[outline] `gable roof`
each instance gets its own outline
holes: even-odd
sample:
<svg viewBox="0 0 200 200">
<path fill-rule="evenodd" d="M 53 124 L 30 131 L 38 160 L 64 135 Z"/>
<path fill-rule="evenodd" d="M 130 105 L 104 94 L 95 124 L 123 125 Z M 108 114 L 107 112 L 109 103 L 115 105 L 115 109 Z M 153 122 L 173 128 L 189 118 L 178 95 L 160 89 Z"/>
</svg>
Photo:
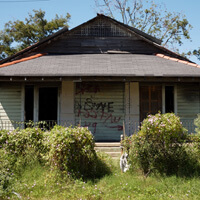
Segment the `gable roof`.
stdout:
<svg viewBox="0 0 200 200">
<path fill-rule="evenodd" d="M 7 58 L 1 61 L 0 60 L 0 64 L 12 61 L 20 58 L 24 56 L 25 57 L 29 54 L 33 53 L 34 55 L 34 50 L 37 49 L 43 45 L 46 45 L 53 40 L 58 38 L 64 34 L 71 34 L 82 27 L 87 25 L 101 18 L 102 18 L 118 26 L 126 31 L 151 45 L 152 45 L 157 48 L 160 49 L 168 54 L 173 57 L 177 58 L 191 62 L 191 61 L 175 53 L 160 45 L 161 43 L 161 41 L 160 40 L 145 33 L 137 29 L 124 24 L 116 20 L 102 14 L 97 14 L 97 16 L 90 20 L 70 30 L 66 27 L 42 40 L 35 44 L 26 48 Z"/>
<path fill-rule="evenodd" d="M 98 14 L 96 17 L 70 30 L 69 31 L 66 27 L 52 35 L 31 46 L 0 62 L 0 77 L 68 77 L 79 76 L 90 77 L 94 76 L 117 77 L 192 77 L 196 77 L 200 78 L 200 66 L 173 52 L 160 45 L 160 41 L 155 38 L 136 29 L 103 15 Z M 95 26 L 100 33 L 103 29 L 98 29 L 98 26 L 108 26 L 113 27 L 114 32 L 112 32 L 115 45 L 119 38 L 123 38 L 124 39 L 119 41 L 126 47 L 128 46 L 137 45 L 136 40 L 145 44 L 146 49 L 153 46 L 153 50 L 150 50 L 150 54 L 139 53 L 127 52 L 120 49 L 122 51 L 108 48 L 106 52 L 86 53 L 73 53 L 70 50 L 69 53 L 63 54 L 40 52 L 43 46 L 48 47 L 52 44 L 62 44 L 63 40 L 59 43 L 60 38 L 67 38 L 68 41 L 73 43 L 77 41 L 77 38 L 72 38 L 83 32 L 84 37 L 80 39 L 87 43 L 88 35 L 89 34 L 88 27 L 96 33 Z M 91 40 L 96 40 L 96 37 L 103 40 L 98 42 L 106 41 L 106 37 L 102 37 L 101 34 L 97 36 L 92 35 Z M 112 45 L 111 37 L 107 37 L 107 42 Z M 159 50 L 158 53 L 152 53 L 154 49 Z M 132 43 L 126 38 L 131 38 Z M 66 45 L 66 41 L 64 40 L 64 45 Z M 96 22 L 102 22 L 99 24 Z"/>
</svg>

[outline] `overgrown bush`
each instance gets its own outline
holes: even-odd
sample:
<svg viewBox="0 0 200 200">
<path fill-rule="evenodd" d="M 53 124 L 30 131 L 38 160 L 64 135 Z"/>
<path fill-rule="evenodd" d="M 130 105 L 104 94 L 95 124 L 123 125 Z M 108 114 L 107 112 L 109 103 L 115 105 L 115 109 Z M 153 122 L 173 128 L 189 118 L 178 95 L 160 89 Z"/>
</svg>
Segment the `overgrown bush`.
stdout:
<svg viewBox="0 0 200 200">
<path fill-rule="evenodd" d="M 16 182 L 21 176 L 24 170 L 32 168 L 34 166 L 44 166 L 45 162 L 47 168 L 54 170 L 51 174 L 56 174 L 57 178 L 62 177 L 63 181 L 69 178 L 81 178 L 85 180 L 89 178 L 94 179 L 99 178 L 111 172 L 111 166 L 108 165 L 107 159 L 104 155 L 100 154 L 97 155 L 94 149 L 95 143 L 93 139 L 93 136 L 87 128 L 79 127 L 73 128 L 69 127 L 55 126 L 51 131 L 45 132 L 42 129 L 34 127 L 21 130 L 19 129 L 12 131 L 6 131 L 4 130 L 0 131 L 0 199 L 14 191 L 14 186 Z"/>
<path fill-rule="evenodd" d="M 41 129 L 37 128 L 28 128 L 23 130 L 19 130 L 19 129 L 12 131 L 1 130 L 0 133 L 0 197 L 5 193 L 7 193 L 12 190 L 11 186 L 17 176 L 21 174 L 26 166 L 33 164 L 36 162 L 42 162 L 42 153 L 45 153 L 45 148 L 43 144 L 43 133 Z"/>
<path fill-rule="evenodd" d="M 64 174 L 77 178 L 93 178 L 98 176 L 97 169 L 97 164 L 101 161 L 97 157 L 97 155 L 94 149 L 95 144 L 92 133 L 87 128 L 81 127 L 77 127 L 73 128 L 69 127 L 68 128 L 60 126 L 56 126 L 48 133 L 46 140 L 49 145 L 49 153 L 47 159 L 50 163 L 52 167 L 60 170 Z"/>
<path fill-rule="evenodd" d="M 132 167 L 141 169 L 146 175 L 152 172 L 157 172 L 168 175 L 173 174 L 188 173 L 190 173 L 193 169 L 198 164 L 196 158 L 193 157 L 191 153 L 191 148 L 185 148 L 189 146 L 184 142 L 188 141 L 188 136 L 187 131 L 182 125 L 179 118 L 172 113 L 162 114 L 159 113 L 155 115 L 150 115 L 143 121 L 139 132 L 131 137 L 130 154 L 130 163 Z"/>
<path fill-rule="evenodd" d="M 18 162 L 23 162 L 24 165 L 29 164 L 33 161 L 34 158 L 41 162 L 42 160 L 42 153 L 45 153 L 46 150 L 44 145 L 43 144 L 43 131 L 39 128 L 27 128 L 25 129 L 19 129 L 12 131 L 10 131 L 4 134 L 7 138 L 2 145 L 5 152 L 11 156 L 14 156 Z M 18 160 L 21 158 L 21 161 Z"/>
<path fill-rule="evenodd" d="M 13 172 L 12 171 L 12 166 L 10 160 L 8 156 L 4 154 L 4 152 L 1 148 L 0 151 L 0 199 L 6 194 L 12 192 L 12 184 L 15 180 L 15 176 Z"/>
<path fill-rule="evenodd" d="M 194 121 L 194 125 L 196 126 L 195 131 L 197 134 L 200 134 L 200 114 L 198 114 L 196 119 Z"/>
</svg>

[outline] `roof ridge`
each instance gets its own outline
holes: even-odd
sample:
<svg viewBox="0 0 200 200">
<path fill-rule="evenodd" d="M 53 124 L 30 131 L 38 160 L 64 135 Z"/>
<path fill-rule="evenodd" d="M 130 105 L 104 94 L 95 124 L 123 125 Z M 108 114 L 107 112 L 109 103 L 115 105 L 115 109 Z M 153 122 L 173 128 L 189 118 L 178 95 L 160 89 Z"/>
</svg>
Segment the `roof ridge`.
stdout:
<svg viewBox="0 0 200 200">
<path fill-rule="evenodd" d="M 48 54 L 46 53 L 40 53 L 38 54 L 37 54 L 27 57 L 17 60 L 16 60 L 6 63 L 0 65 L 0 68 L 8 66 L 22 62 L 29 60 L 30 60 L 43 56 Z"/>
<path fill-rule="evenodd" d="M 184 64 L 199 68 L 200 68 L 200 64 L 199 66 L 198 64 L 183 60 L 176 58 L 172 58 L 174 57 L 167 56 L 163 54 L 157 53 L 158 54 L 154 54 L 158 57 L 163 58 L 169 60 L 170 60 Z"/>
</svg>

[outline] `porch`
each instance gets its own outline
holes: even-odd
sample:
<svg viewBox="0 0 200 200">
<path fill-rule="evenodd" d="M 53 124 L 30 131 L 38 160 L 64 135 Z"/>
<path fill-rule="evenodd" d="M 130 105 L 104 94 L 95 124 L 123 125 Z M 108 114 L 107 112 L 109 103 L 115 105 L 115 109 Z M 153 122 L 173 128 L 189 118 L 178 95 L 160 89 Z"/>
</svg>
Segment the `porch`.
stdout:
<svg viewBox="0 0 200 200">
<path fill-rule="evenodd" d="M 74 126 L 85 126 L 81 124 L 81 121 L 78 121 L 74 123 L 72 120 L 62 121 L 51 120 L 45 121 L 30 122 L 18 121 L 0 120 L 0 130 L 9 130 L 11 131 L 18 128 L 21 129 L 23 129 L 27 127 L 32 127 L 36 126 L 46 130 L 50 130 L 51 129 L 56 125 L 60 125 L 65 127 Z M 138 131 L 141 124 L 142 123 L 131 121 L 123 121 L 122 123 L 117 126 L 119 127 L 115 127 L 115 133 L 119 136 L 118 139 L 119 140 L 113 140 L 117 142 L 120 141 L 120 135 L 123 134 L 124 131 L 126 135 L 129 136 L 133 134 L 137 134 L 137 130 Z M 196 127 L 193 120 L 181 120 L 183 127 L 187 129 L 189 134 L 194 133 L 195 133 L 195 129 Z M 95 132 L 97 127 L 92 126 L 88 126 L 89 129 L 93 134 L 95 138 Z M 103 122 L 102 125 L 100 126 L 103 126 Z"/>
</svg>

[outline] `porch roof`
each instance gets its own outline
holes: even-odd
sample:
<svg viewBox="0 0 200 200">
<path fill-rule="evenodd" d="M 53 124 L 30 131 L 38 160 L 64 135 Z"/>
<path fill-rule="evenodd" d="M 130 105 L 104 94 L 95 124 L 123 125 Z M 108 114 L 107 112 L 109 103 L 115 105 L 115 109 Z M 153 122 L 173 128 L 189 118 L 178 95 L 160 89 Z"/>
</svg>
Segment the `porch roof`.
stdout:
<svg viewBox="0 0 200 200">
<path fill-rule="evenodd" d="M 24 77 L 28 76 L 35 77 L 41 76 L 46 77 L 54 77 L 63 76 L 61 77 L 78 76 L 118 76 L 136 77 L 134 76 L 147 77 L 200 77 L 200 69 L 198 65 L 193 64 L 194 66 L 190 65 L 193 63 L 184 63 L 178 62 L 171 59 L 166 59 L 161 56 L 150 55 L 115 53 L 111 54 L 86 54 L 64 55 L 45 55 L 31 59 L 27 59 L 22 62 L 13 63 L 7 66 L 0 67 L 0 76 L 9 76 Z"/>
</svg>

